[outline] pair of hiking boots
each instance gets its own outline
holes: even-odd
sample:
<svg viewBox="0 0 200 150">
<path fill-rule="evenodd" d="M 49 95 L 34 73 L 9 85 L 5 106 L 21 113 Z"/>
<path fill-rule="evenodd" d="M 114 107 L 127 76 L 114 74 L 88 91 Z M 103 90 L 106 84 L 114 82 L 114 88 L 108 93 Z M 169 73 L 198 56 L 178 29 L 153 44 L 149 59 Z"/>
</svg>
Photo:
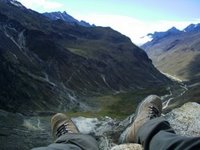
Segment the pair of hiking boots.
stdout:
<svg viewBox="0 0 200 150">
<path fill-rule="evenodd" d="M 134 121 L 130 127 L 128 129 L 125 136 L 125 142 L 133 143 L 136 142 L 136 137 L 138 129 L 142 127 L 147 121 L 157 117 L 160 117 L 162 112 L 162 104 L 161 100 L 158 96 L 154 95 L 151 95 L 149 96 L 141 102 L 136 111 L 136 113 Z M 65 115 L 61 113 L 57 113 L 57 114 L 53 116 L 51 120 L 52 132 L 54 139 L 56 139 L 63 135 L 67 133 L 79 133 L 79 131 L 75 124 L 74 124 L 72 120 Z"/>
</svg>

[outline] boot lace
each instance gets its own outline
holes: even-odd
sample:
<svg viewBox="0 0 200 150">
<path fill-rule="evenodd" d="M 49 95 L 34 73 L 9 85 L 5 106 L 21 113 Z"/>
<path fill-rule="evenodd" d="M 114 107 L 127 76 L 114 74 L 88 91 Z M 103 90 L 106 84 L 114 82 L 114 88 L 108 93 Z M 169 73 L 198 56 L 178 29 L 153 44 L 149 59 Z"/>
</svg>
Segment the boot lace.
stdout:
<svg viewBox="0 0 200 150">
<path fill-rule="evenodd" d="M 68 127 L 69 125 L 69 123 L 65 123 L 61 125 L 57 130 L 56 136 L 59 137 L 64 134 L 68 133 L 72 133 L 72 131 L 70 131 Z"/>
<path fill-rule="evenodd" d="M 152 119 L 160 116 L 158 115 L 160 114 L 157 108 L 153 106 L 149 106 L 149 118 Z"/>
</svg>

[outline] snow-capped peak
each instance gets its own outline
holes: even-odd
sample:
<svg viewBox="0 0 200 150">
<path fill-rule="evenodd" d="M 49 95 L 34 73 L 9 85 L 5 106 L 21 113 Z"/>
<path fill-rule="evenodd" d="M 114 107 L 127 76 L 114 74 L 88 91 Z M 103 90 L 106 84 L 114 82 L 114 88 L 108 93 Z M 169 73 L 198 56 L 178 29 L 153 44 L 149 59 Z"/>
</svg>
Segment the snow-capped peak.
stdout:
<svg viewBox="0 0 200 150">
<path fill-rule="evenodd" d="M 200 23 L 196 24 L 191 24 L 184 29 L 185 32 L 193 32 L 200 31 Z"/>
<path fill-rule="evenodd" d="M 15 0 L 10 0 L 10 2 L 11 4 L 16 6 L 19 7 L 24 8 L 24 6 L 19 2 Z"/>
</svg>

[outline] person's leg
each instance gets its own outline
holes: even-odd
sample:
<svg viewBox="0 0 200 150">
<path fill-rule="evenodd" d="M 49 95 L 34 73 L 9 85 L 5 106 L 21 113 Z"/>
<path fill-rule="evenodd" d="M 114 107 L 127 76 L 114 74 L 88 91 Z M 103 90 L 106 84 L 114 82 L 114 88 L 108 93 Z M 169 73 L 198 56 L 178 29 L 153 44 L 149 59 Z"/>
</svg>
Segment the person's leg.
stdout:
<svg viewBox="0 0 200 150">
<path fill-rule="evenodd" d="M 56 143 L 61 143 L 72 144 L 78 147 L 82 150 L 98 150 L 97 142 L 92 136 L 84 134 L 79 133 L 73 134 L 74 133 L 70 133 L 66 134 L 58 138 L 55 142 Z"/>
<path fill-rule="evenodd" d="M 136 114 L 135 119 L 131 126 L 127 129 L 125 133 L 122 137 L 122 142 L 125 143 L 137 143 L 142 144 L 145 150 L 149 150 L 148 149 L 152 150 L 159 149 L 157 150 L 176 149 L 199 149 L 200 147 L 200 139 L 199 137 L 193 138 L 184 137 L 179 135 L 176 135 L 174 131 L 170 126 L 169 124 L 164 118 L 160 117 L 162 112 L 162 103 L 159 97 L 154 95 L 151 95 L 144 99 L 138 107 Z"/>
<path fill-rule="evenodd" d="M 67 118 L 67 116 L 63 114 L 59 113 L 55 115 L 54 115 L 51 120 L 52 132 L 52 134 L 55 140 L 55 143 L 49 145 L 48 147 L 44 147 L 32 149 L 33 150 L 98 150 L 98 147 L 97 142 L 94 138 L 90 136 L 85 134 L 81 134 L 78 130 L 74 123 L 73 123 L 71 119 Z"/>
<path fill-rule="evenodd" d="M 134 121 L 130 127 L 129 126 L 121 137 L 120 142 L 121 143 L 136 143 L 136 136 L 139 128 L 146 122 L 154 118 L 159 117 L 161 116 L 162 110 L 162 103 L 159 97 L 155 95 L 150 95 L 141 102 L 137 108 Z"/>
<path fill-rule="evenodd" d="M 164 118 L 160 117 L 153 119 L 146 122 L 138 131 L 136 137 L 136 142 L 142 144 L 144 148 L 145 149 L 156 150 L 154 149 L 163 150 L 169 150 L 173 149 L 174 150 L 183 150 L 196 149 L 200 149 L 200 137 L 186 137 L 175 134 L 174 130 L 170 127 L 170 125 Z"/>
</svg>

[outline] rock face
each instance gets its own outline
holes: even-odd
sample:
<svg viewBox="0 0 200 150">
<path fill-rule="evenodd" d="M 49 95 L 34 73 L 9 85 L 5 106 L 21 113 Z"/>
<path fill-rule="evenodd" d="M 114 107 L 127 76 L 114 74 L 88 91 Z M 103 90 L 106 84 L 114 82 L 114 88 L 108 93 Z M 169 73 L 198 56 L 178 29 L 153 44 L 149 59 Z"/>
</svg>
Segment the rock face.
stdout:
<svg viewBox="0 0 200 150">
<path fill-rule="evenodd" d="M 181 107 L 173 110 L 165 116 L 177 133 L 178 134 L 184 135 L 187 136 L 200 136 L 200 105 L 196 103 L 192 102 L 190 102 L 185 104 Z"/>
<path fill-rule="evenodd" d="M 91 28 L 87 27 L 70 25 L 61 20 L 52 21 L 40 14 L 24 7 L 10 0 L 0 0 L 0 86 L 0 108 L 8 111 L 17 112 L 21 112 L 27 114 L 37 111 L 51 111 L 84 110 L 90 109 L 81 99 L 87 99 L 88 96 L 116 92 L 124 90 L 158 86 L 168 83 L 169 80 L 163 75 L 152 65 L 151 61 L 143 50 L 132 44 L 129 38 L 115 31 L 110 28 L 96 27 Z"/>
<path fill-rule="evenodd" d="M 143 150 L 143 147 L 139 144 L 134 144 L 131 143 L 127 144 L 123 144 L 112 147 L 111 150 Z"/>
<path fill-rule="evenodd" d="M 191 24 L 182 31 L 173 28 L 165 32 L 156 32 L 152 34 L 148 34 L 153 38 L 150 42 L 148 42 L 141 46 L 147 53 L 148 55 L 152 60 L 154 65 L 161 71 L 177 77 L 183 80 L 190 80 L 194 79 L 199 78 L 200 69 L 199 68 L 200 62 L 199 64 L 200 56 L 200 24 Z"/>
</svg>

